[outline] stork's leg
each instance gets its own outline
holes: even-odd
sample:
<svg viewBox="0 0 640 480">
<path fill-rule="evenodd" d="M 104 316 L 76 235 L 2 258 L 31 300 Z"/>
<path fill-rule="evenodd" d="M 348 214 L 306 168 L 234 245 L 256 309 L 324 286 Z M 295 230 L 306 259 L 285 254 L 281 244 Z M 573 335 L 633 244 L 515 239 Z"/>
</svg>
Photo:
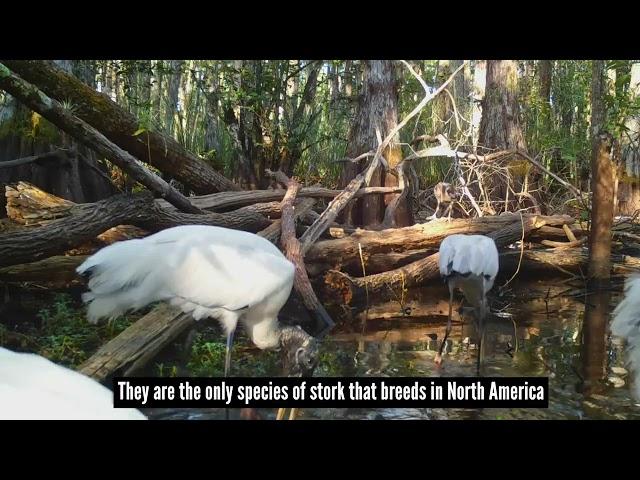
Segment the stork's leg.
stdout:
<svg viewBox="0 0 640 480">
<path fill-rule="evenodd" d="M 234 335 L 235 330 L 231 330 L 227 336 L 226 350 L 225 361 L 225 369 L 224 376 L 226 379 L 229 375 L 230 370 L 231 352 Z"/>
<path fill-rule="evenodd" d="M 225 361 L 225 369 L 224 376 L 226 379 L 229 375 L 230 370 L 231 352 L 234 335 L 235 329 L 229 331 L 227 338 L 226 350 Z M 227 407 L 225 410 L 225 419 L 229 421 L 229 410 Z"/>
<path fill-rule="evenodd" d="M 435 210 L 432 216 L 428 217 L 429 220 L 432 220 L 437 218 L 437 214 L 439 210 L 440 204 L 439 200 L 437 200 L 437 205 Z"/>
<path fill-rule="evenodd" d="M 449 203 L 447 210 L 448 212 L 447 221 L 450 222 L 451 220 L 452 211 L 452 207 L 453 203 Z"/>
<path fill-rule="evenodd" d="M 452 308 L 454 289 L 452 284 L 448 283 L 449 288 L 450 292 L 449 307 L 448 321 L 446 331 L 437 355 L 435 361 L 437 365 L 441 365 L 442 361 L 442 352 L 443 350 L 451 330 L 452 312 Z"/>
<path fill-rule="evenodd" d="M 481 365 L 482 363 L 483 357 L 484 331 L 484 319 L 480 318 L 478 322 L 478 346 L 477 369 L 477 375 L 480 376 Z"/>
</svg>

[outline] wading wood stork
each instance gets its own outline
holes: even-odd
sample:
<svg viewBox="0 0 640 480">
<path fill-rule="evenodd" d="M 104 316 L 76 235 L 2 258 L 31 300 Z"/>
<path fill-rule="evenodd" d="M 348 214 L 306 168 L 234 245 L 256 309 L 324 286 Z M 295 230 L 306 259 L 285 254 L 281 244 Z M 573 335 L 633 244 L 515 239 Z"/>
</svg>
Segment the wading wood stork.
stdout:
<svg viewBox="0 0 640 480">
<path fill-rule="evenodd" d="M 117 409 L 113 407 L 113 393 L 98 382 L 75 371 L 56 364 L 38 355 L 29 353 L 17 353 L 0 347 L 0 420 L 145 420 L 145 416 L 136 409 Z"/>
<path fill-rule="evenodd" d="M 232 343 L 238 322 L 242 323 L 253 343 L 260 349 L 283 349 L 285 376 L 311 376 L 318 360 L 318 341 L 299 327 L 283 326 L 278 321 L 278 314 L 290 295 L 294 279 L 294 265 L 269 241 L 252 233 L 212 226 L 191 225 L 170 228 L 145 238 L 117 242 L 97 252 L 77 268 L 78 273 L 88 278 L 89 292 L 83 294 L 83 299 L 88 305 L 88 321 L 95 323 L 104 318 L 114 318 L 130 310 L 136 310 L 154 302 L 165 301 L 192 315 L 195 320 L 211 317 L 217 319 L 224 329 L 227 337 L 225 365 L 225 377 L 229 375 Z"/>
<path fill-rule="evenodd" d="M 452 306 L 455 287 L 462 291 L 468 304 L 472 307 L 478 332 L 478 348 L 477 371 L 479 375 L 482 352 L 482 343 L 484 335 L 484 321 L 488 311 L 486 295 L 493 285 L 499 269 L 499 254 L 494 240 L 486 236 L 480 235 L 474 235 L 455 234 L 446 237 L 440 245 L 439 254 L 439 265 L 440 273 L 447 283 L 450 291 L 448 324 L 445 335 L 436 358 L 436 365 L 442 364 L 442 352 L 451 329 Z"/>
<path fill-rule="evenodd" d="M 622 338 L 627 342 L 626 350 L 627 362 L 634 379 L 634 393 L 636 398 L 640 401 L 640 276 L 636 275 L 627 279 L 625 283 L 625 296 L 622 302 L 616 308 L 613 313 L 613 321 L 611 322 L 610 329 L 613 334 Z"/>
</svg>

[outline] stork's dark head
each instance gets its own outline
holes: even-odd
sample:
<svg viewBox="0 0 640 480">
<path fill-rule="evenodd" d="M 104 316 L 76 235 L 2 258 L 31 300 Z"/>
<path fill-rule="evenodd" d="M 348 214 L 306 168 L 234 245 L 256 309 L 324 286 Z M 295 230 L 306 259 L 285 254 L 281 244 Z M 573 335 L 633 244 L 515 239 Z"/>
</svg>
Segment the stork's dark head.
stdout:
<svg viewBox="0 0 640 480">
<path fill-rule="evenodd" d="M 280 344 L 283 352 L 284 374 L 288 376 L 312 376 L 319 359 L 319 345 L 318 340 L 308 334 L 300 326 L 287 326 L 282 329 L 280 340 Z"/>
</svg>

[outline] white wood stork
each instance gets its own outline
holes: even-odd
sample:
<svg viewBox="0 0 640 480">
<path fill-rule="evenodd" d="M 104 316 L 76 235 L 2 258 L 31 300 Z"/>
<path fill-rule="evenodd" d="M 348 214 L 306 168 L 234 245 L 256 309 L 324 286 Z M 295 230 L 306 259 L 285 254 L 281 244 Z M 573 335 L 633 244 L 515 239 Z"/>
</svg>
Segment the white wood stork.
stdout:
<svg viewBox="0 0 640 480">
<path fill-rule="evenodd" d="M 610 325 L 611 333 L 624 339 L 627 345 L 626 350 L 627 362 L 634 379 L 634 393 L 636 398 L 640 400 L 640 276 L 636 275 L 627 279 L 625 283 L 625 296 L 622 302 L 618 304 L 613 313 L 613 320 Z"/>
<path fill-rule="evenodd" d="M 471 235 L 456 234 L 446 237 L 440 245 L 439 254 L 439 265 L 440 273 L 447 283 L 450 291 L 448 325 L 436 359 L 436 364 L 440 365 L 442 361 L 442 352 L 451 329 L 452 306 L 455 287 L 462 291 L 467 302 L 473 309 L 478 332 L 478 351 L 477 370 L 479 375 L 482 352 L 482 343 L 484 335 L 484 321 L 489 309 L 486 297 L 487 292 L 492 288 L 499 269 L 499 254 L 494 240 L 486 236 L 480 235 Z"/>
<path fill-rule="evenodd" d="M 192 225 L 170 228 L 145 238 L 117 242 L 97 252 L 78 267 L 77 272 L 88 278 L 89 292 L 83 294 L 83 300 L 88 303 L 88 318 L 93 324 L 104 318 L 114 318 L 130 310 L 136 310 L 154 302 L 165 301 L 192 315 L 195 320 L 211 317 L 219 321 L 228 336 L 225 363 L 225 378 L 229 374 L 232 343 L 238 321 L 242 322 L 253 343 L 260 349 L 283 349 L 285 374 L 291 376 L 311 375 L 318 361 L 318 342 L 301 328 L 280 325 L 277 316 L 291 293 L 294 279 L 294 265 L 269 241 L 252 233 L 212 226 Z"/>
<path fill-rule="evenodd" d="M 29 353 L 17 353 L 0 347 L 0 419 L 25 420 L 146 420 L 145 416 L 137 409 L 117 409 L 113 407 L 113 393 L 98 382 L 75 371 L 56 364 L 38 355 Z"/>
</svg>

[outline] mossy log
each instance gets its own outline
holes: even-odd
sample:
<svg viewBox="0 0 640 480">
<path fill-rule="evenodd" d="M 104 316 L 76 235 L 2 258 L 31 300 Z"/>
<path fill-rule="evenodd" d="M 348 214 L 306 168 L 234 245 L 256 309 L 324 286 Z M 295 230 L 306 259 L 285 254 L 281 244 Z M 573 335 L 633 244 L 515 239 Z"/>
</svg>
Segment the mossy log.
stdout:
<svg viewBox="0 0 640 480">
<path fill-rule="evenodd" d="M 170 342 L 195 322 L 191 316 L 165 304 L 160 304 L 113 339 L 104 345 L 93 355 L 77 368 L 80 372 L 99 381 L 103 381 L 115 373 L 130 376 L 143 367 L 153 358 Z"/>
</svg>

